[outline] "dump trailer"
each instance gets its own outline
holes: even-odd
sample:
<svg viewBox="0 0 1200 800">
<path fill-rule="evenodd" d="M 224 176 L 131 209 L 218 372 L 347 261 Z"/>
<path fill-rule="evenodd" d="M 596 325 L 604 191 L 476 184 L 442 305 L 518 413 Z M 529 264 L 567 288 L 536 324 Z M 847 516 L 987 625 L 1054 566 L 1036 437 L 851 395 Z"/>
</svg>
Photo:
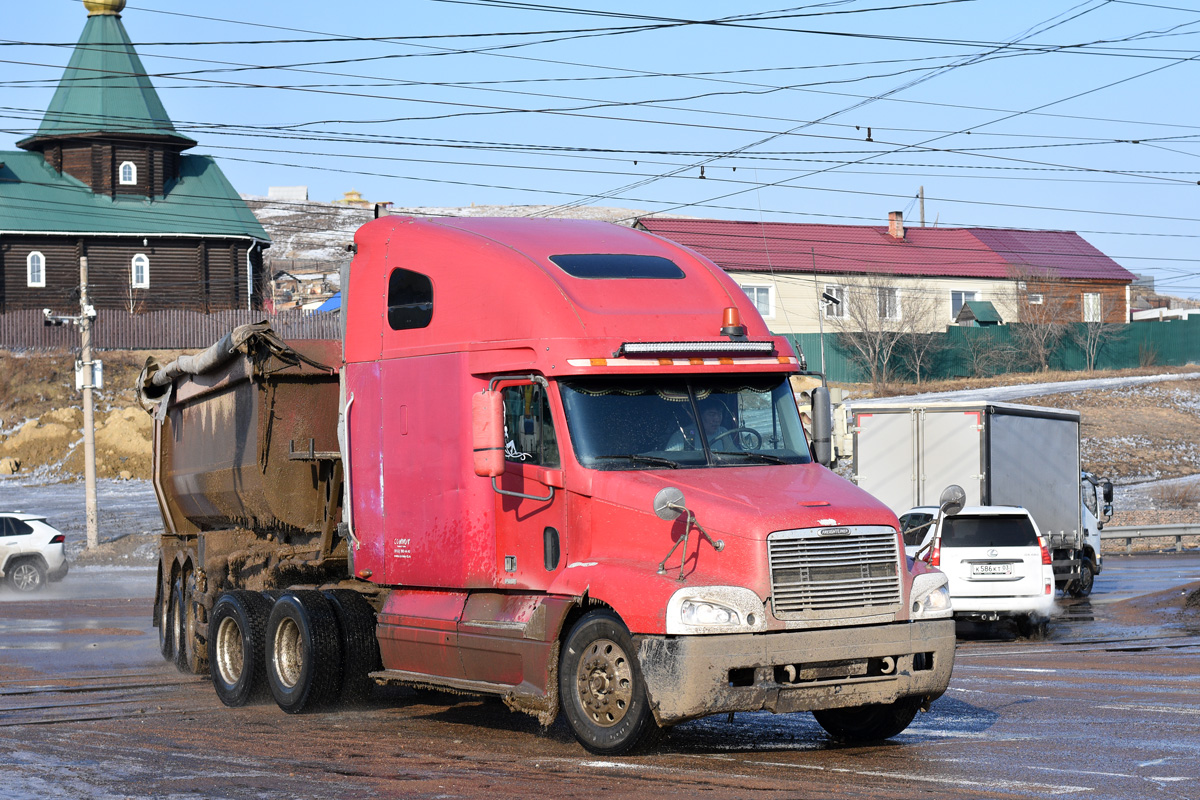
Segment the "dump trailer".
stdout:
<svg viewBox="0 0 1200 800">
<path fill-rule="evenodd" d="M 900 514 L 913 507 L 937 505 L 937 497 L 948 485 L 957 484 L 965 488 L 968 506 L 1021 506 L 1029 511 L 1050 546 L 1057 588 L 1079 595 L 1090 593 L 1093 578 L 1102 568 L 1100 530 L 1111 515 L 1112 483 L 1080 470 L 1080 414 L 1076 411 L 1003 403 L 958 402 L 913 404 L 899 403 L 862 405 L 852 410 L 854 444 L 853 481 Z M 1104 493 L 1104 509 L 1097 509 L 1097 487 Z"/>
<path fill-rule="evenodd" d="M 561 712 L 583 748 L 610 756 L 648 745 L 662 727 L 711 714 L 756 710 L 811 713 L 839 740 L 868 741 L 894 736 L 946 689 L 953 664 L 954 628 L 944 574 L 906 559 L 894 512 L 830 470 L 828 392 L 815 389 L 813 442 L 807 441 L 789 381 L 804 370 L 785 338 L 772 336 L 743 291 L 711 261 L 656 236 L 604 223 L 566 220 L 420 219 L 384 216 L 356 232 L 354 260 L 343 274 L 342 340 L 282 341 L 265 326 L 240 327 L 204 353 L 165 365 L 149 362 L 138 383 L 143 403 L 155 417 L 154 483 L 165 521 L 155 613 L 163 654 L 187 672 L 209 672 L 221 702 L 234 707 L 268 693 L 285 712 L 299 713 L 362 698 L 380 684 L 432 687 L 499 698 L 549 725 Z"/>
</svg>

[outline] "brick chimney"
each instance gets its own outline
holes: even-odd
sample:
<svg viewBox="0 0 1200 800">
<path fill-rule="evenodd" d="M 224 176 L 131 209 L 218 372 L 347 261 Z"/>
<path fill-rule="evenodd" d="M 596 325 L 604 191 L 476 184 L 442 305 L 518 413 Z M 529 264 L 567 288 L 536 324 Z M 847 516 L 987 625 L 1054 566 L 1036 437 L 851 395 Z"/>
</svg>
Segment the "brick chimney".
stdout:
<svg viewBox="0 0 1200 800">
<path fill-rule="evenodd" d="M 905 231 L 903 219 L 903 212 L 898 211 L 889 212 L 888 234 L 894 238 L 899 239 L 904 239 L 905 235 Z"/>
</svg>

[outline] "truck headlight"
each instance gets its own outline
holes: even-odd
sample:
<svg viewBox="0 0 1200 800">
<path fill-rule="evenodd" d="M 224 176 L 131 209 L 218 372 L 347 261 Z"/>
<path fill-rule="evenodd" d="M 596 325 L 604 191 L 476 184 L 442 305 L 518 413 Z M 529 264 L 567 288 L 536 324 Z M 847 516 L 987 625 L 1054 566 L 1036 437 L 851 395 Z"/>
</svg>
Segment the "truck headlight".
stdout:
<svg viewBox="0 0 1200 800">
<path fill-rule="evenodd" d="M 766 630 L 766 616 L 763 602 L 754 592 L 743 587 L 728 586 L 684 587 L 674 593 L 668 603 L 666 619 L 666 634 L 678 635 L 757 632 Z"/>
<path fill-rule="evenodd" d="M 947 618 L 952 616 L 953 610 L 948 587 L 948 577 L 942 572 L 930 572 L 917 575 L 913 581 L 911 594 L 913 619 L 928 619 Z"/>
</svg>

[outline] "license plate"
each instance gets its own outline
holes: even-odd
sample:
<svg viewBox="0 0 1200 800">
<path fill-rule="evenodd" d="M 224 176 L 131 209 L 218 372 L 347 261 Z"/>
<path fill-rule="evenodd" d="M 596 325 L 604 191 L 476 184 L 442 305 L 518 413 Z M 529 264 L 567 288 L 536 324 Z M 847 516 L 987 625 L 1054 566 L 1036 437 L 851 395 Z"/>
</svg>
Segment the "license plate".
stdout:
<svg viewBox="0 0 1200 800">
<path fill-rule="evenodd" d="M 976 564 L 972 565 L 972 575 L 983 576 L 1008 576 L 1012 574 L 1012 564 L 1005 563 L 1003 564 Z"/>
</svg>

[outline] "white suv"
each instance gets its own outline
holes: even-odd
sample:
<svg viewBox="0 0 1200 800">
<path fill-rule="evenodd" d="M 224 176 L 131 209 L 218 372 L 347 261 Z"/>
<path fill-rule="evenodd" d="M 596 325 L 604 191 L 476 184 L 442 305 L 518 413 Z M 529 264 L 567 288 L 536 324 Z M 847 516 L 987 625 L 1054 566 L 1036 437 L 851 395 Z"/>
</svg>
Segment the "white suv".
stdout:
<svg viewBox="0 0 1200 800">
<path fill-rule="evenodd" d="M 947 575 L 956 618 L 970 618 L 983 620 L 1014 619 L 1023 635 L 1042 635 L 1053 607 L 1055 581 L 1049 551 L 1032 517 L 1025 508 L 1008 506 L 966 506 L 956 515 L 949 515 L 934 523 L 935 533 L 925 558 Z"/>
<path fill-rule="evenodd" d="M 0 574 L 11 588 L 19 592 L 34 592 L 43 588 L 46 583 L 60 580 L 67 574 L 68 566 L 65 555 L 65 535 L 48 524 L 43 516 L 18 512 L 0 512 Z"/>
</svg>

